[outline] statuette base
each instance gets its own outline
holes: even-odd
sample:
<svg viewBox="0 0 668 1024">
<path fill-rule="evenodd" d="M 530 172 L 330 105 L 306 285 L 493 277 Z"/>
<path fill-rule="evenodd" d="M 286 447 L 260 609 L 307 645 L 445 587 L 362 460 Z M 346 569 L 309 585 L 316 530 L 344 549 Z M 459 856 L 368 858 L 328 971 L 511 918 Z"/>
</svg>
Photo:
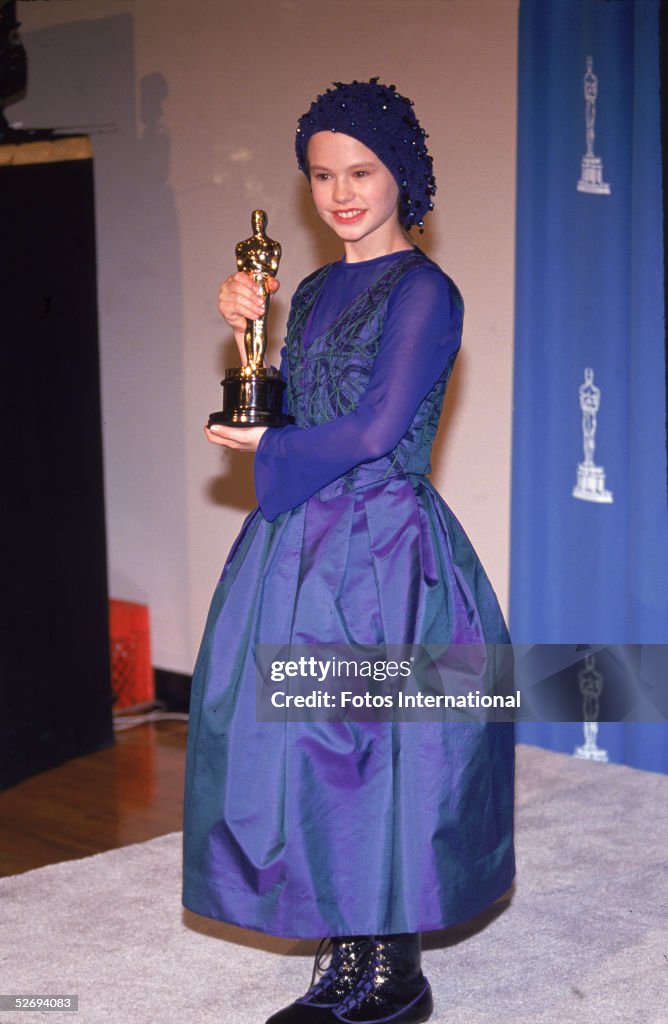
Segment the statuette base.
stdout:
<svg viewBox="0 0 668 1024">
<path fill-rule="evenodd" d="M 572 492 L 573 497 L 583 500 L 601 503 L 613 503 L 613 493 L 605 488 L 605 469 L 593 464 L 579 463 L 577 473 L 577 483 Z"/>
<path fill-rule="evenodd" d="M 576 747 L 574 751 L 574 757 L 587 760 L 599 762 L 609 762 L 608 752 L 594 745 L 585 745 Z"/>
<path fill-rule="evenodd" d="M 280 427 L 293 423 L 294 418 L 282 412 L 282 403 L 285 384 L 277 370 L 271 367 L 260 369 L 251 374 L 244 368 L 233 368 L 225 371 L 225 376 L 222 382 L 223 396 L 222 410 L 213 412 L 209 417 L 208 426 L 218 424 L 239 427 L 263 426 L 272 427 Z"/>
<path fill-rule="evenodd" d="M 577 190 L 582 192 L 598 194 L 611 194 L 611 189 L 610 184 L 603 181 L 603 170 L 602 161 L 600 157 L 586 155 L 582 157 L 581 172 L 581 177 L 577 184 Z"/>
</svg>

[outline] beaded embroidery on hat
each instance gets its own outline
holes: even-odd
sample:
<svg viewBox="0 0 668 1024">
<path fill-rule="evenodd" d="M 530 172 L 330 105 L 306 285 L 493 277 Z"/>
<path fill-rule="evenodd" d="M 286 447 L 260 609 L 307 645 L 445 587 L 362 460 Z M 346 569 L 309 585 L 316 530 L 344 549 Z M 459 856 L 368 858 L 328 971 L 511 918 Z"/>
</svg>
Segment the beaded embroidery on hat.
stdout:
<svg viewBox="0 0 668 1024">
<path fill-rule="evenodd" d="M 384 86 L 376 76 L 367 82 L 354 81 L 348 84 L 336 82 L 314 101 L 308 111 L 299 118 L 295 146 L 299 169 L 308 177 L 307 145 L 312 135 L 322 131 L 340 132 L 356 139 L 372 150 L 391 172 L 399 188 L 399 221 L 406 230 L 416 224 L 422 230 L 425 216 L 434 208 L 433 197 L 436 191 L 432 160 L 426 145 L 427 133 L 420 125 L 413 111 L 413 102 L 399 93 L 394 85 Z"/>
</svg>

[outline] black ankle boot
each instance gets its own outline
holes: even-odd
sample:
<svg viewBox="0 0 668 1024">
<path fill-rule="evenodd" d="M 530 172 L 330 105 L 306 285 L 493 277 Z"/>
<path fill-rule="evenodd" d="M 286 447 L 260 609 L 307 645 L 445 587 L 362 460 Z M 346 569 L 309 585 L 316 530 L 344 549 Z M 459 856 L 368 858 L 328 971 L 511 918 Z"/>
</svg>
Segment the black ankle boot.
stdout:
<svg viewBox="0 0 668 1024">
<path fill-rule="evenodd" d="M 403 934 L 399 935 L 377 936 L 374 941 L 374 952 L 367 960 L 354 989 L 333 1011 L 333 1021 L 345 1024 L 377 1024 L 389 1020 L 394 1024 L 419 1024 L 428 1020 L 433 1010 L 433 1004 L 430 986 L 421 969 L 420 934 Z"/>
<path fill-rule="evenodd" d="M 265 1024 L 336 1024 L 331 1011 L 354 990 L 358 979 L 366 964 L 375 951 L 375 946 L 370 937 L 339 937 L 329 940 L 323 940 L 316 955 L 311 986 L 305 995 L 269 1018 Z M 331 957 L 329 965 L 317 982 L 315 976 L 321 968 L 321 962 L 330 950 L 331 943 Z"/>
</svg>

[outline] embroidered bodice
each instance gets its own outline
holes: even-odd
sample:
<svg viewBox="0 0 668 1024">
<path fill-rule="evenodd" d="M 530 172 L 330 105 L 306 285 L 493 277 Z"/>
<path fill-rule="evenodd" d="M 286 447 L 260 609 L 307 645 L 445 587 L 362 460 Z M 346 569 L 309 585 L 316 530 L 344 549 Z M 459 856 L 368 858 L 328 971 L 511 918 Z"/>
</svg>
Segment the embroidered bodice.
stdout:
<svg viewBox="0 0 668 1024">
<path fill-rule="evenodd" d="M 402 474 L 430 472 L 430 452 L 438 423 L 445 391 L 460 342 L 463 306 L 455 284 L 419 250 L 413 249 L 357 264 L 336 263 L 327 265 L 305 279 L 297 289 L 292 303 L 281 369 L 287 380 L 287 403 L 296 425 L 264 432 L 255 461 L 256 494 L 265 518 L 272 519 L 317 493 L 322 500 L 367 483 Z"/>
</svg>

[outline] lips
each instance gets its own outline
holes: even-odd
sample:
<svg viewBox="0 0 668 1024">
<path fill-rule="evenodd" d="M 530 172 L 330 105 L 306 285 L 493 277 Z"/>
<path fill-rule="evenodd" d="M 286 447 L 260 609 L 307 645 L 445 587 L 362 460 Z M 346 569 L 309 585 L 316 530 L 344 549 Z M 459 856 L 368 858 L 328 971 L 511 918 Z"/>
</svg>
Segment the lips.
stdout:
<svg viewBox="0 0 668 1024">
<path fill-rule="evenodd" d="M 352 209 L 348 210 L 339 210 L 333 211 L 333 216 L 338 223 L 345 224 L 355 223 L 361 219 L 366 211 L 359 209 Z"/>
</svg>

